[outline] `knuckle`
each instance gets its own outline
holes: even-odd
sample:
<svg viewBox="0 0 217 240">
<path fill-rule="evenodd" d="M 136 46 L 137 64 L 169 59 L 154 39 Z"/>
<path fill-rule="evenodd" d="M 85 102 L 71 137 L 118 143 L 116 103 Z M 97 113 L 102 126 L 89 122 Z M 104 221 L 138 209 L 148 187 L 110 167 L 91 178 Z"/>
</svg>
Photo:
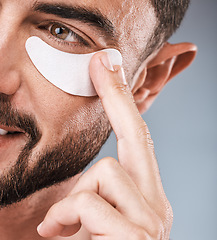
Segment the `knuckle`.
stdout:
<svg viewBox="0 0 217 240">
<path fill-rule="evenodd" d="M 146 123 L 144 122 L 138 126 L 135 132 L 136 135 L 138 140 L 146 145 L 151 148 L 154 148 L 154 144 L 152 139 L 151 136 L 150 132 Z"/>
<path fill-rule="evenodd" d="M 158 215 L 162 218 L 164 223 L 165 222 L 167 226 L 169 222 L 170 223 L 172 224 L 173 220 L 173 210 L 171 205 L 169 201 L 165 195 L 165 192 L 163 196 L 162 195 L 161 206 L 161 210 Z"/>
<path fill-rule="evenodd" d="M 144 240 L 149 239 L 148 236 L 148 235 L 144 228 L 136 226 L 137 227 L 134 227 L 130 235 L 131 236 L 130 239 L 137 240 Z"/>
<path fill-rule="evenodd" d="M 158 212 L 152 220 L 152 225 L 150 229 L 150 233 L 154 240 L 155 239 L 169 239 L 170 232 L 172 227 L 173 219 L 173 212 L 172 207 L 169 202 L 165 195 L 161 201 L 160 207 L 161 205 L 161 210 L 159 211 Z"/>
<path fill-rule="evenodd" d="M 141 125 L 137 127 L 136 132 L 135 132 L 137 136 L 140 140 L 146 141 L 147 137 L 147 133 L 146 124 L 144 123 L 145 124 L 141 124 Z"/>
<path fill-rule="evenodd" d="M 102 159 L 96 164 L 97 170 L 98 171 L 103 173 L 106 172 L 112 172 L 117 168 L 117 164 L 118 164 L 117 160 L 111 157 L 107 157 Z M 107 171 L 104 171 L 105 170 Z"/>
<path fill-rule="evenodd" d="M 129 86 L 123 83 L 115 81 L 112 86 L 112 94 L 128 94 L 130 93 Z"/>
<path fill-rule="evenodd" d="M 165 228 L 170 229 L 171 229 L 173 221 L 173 210 L 171 205 L 169 201 L 166 199 L 165 202 L 165 210 L 166 208 L 164 215 L 164 222 Z"/>
<path fill-rule="evenodd" d="M 58 205 L 58 203 L 54 203 L 56 204 L 52 205 L 48 212 L 47 211 L 46 218 L 55 218 L 56 209 Z"/>
<path fill-rule="evenodd" d="M 88 190 L 84 190 L 84 191 L 79 192 L 76 194 L 76 198 L 77 202 L 81 204 L 82 205 L 87 202 L 89 202 L 87 203 L 95 201 L 95 196 L 93 192 Z"/>
<path fill-rule="evenodd" d="M 119 176 L 120 172 L 120 165 L 116 159 L 111 157 L 106 157 L 100 160 L 92 166 L 92 172 L 98 181 L 100 181 L 100 187 L 105 186 L 105 188 L 107 184 L 110 179 L 115 179 Z"/>
<path fill-rule="evenodd" d="M 150 234 L 153 240 L 155 239 L 158 240 L 163 238 L 164 232 L 164 226 L 163 221 L 159 218 L 161 217 L 156 216 L 153 220 L 152 218 L 153 223 L 152 221 L 152 226 L 150 232 Z"/>
<path fill-rule="evenodd" d="M 167 217 L 171 223 L 172 225 L 173 219 L 173 210 L 171 205 L 167 199 Z"/>
</svg>

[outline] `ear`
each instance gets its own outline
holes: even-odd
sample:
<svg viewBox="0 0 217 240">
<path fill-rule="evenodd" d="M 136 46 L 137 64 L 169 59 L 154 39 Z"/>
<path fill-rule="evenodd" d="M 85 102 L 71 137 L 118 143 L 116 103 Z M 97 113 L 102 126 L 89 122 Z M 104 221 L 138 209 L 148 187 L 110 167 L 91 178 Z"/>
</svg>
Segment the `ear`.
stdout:
<svg viewBox="0 0 217 240">
<path fill-rule="evenodd" d="M 132 90 L 133 95 L 138 108 L 141 114 L 145 112 L 151 105 L 164 86 L 168 82 L 175 76 L 182 71 L 191 64 L 195 57 L 196 56 L 197 48 L 194 44 L 189 43 L 185 43 L 173 44 L 165 43 L 160 49 L 157 53 L 155 53 L 142 64 L 138 71 L 134 80 L 134 84 Z"/>
</svg>

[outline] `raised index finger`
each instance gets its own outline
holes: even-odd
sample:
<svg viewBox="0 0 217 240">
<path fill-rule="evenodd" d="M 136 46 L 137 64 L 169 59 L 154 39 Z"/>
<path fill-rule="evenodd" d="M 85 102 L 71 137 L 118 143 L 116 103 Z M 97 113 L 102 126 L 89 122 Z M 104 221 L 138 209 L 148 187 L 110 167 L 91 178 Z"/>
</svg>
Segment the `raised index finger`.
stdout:
<svg viewBox="0 0 217 240">
<path fill-rule="evenodd" d="M 132 177 L 142 193 L 152 199 L 156 198 L 156 190 L 162 189 L 157 163 L 154 155 L 153 144 L 146 124 L 141 117 L 135 104 L 130 90 L 124 78 L 123 70 L 120 66 L 116 66 L 114 71 L 108 70 L 112 68 L 109 62 L 107 53 L 100 52 L 94 55 L 90 64 L 90 75 L 97 92 L 102 102 L 105 111 L 109 119 L 117 138 L 118 146 L 118 154 L 119 162 L 128 173 Z"/>
</svg>

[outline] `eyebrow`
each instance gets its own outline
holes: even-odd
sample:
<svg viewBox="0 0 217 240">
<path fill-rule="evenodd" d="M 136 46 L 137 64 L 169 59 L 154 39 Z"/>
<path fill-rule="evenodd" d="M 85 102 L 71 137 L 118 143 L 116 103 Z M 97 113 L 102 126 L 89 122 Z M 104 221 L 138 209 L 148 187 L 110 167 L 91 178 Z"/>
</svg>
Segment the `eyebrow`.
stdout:
<svg viewBox="0 0 217 240">
<path fill-rule="evenodd" d="M 58 4 L 40 3 L 36 3 L 33 7 L 33 11 L 35 11 L 53 15 L 66 19 L 70 19 L 77 20 L 99 29 L 103 34 L 112 39 L 116 38 L 115 28 L 111 21 L 105 16 L 97 9 L 90 9 L 83 7 L 73 6 L 69 6 L 65 4 Z"/>
</svg>

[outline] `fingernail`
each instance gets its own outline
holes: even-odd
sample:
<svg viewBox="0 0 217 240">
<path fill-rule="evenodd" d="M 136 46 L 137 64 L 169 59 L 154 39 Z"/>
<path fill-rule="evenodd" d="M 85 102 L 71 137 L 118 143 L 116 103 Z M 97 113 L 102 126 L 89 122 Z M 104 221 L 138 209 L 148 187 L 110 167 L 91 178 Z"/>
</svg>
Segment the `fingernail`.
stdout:
<svg viewBox="0 0 217 240">
<path fill-rule="evenodd" d="M 110 60 L 108 53 L 104 52 L 106 53 L 103 53 L 101 57 L 100 56 L 101 61 L 106 68 L 111 71 L 114 71 L 113 67 Z"/>
<path fill-rule="evenodd" d="M 127 83 L 124 71 L 123 67 L 119 66 L 120 65 L 115 65 L 114 67 L 114 71 L 116 71 L 121 79 L 122 79 L 123 84 L 128 85 L 128 83 Z"/>
<path fill-rule="evenodd" d="M 120 77 L 121 77 L 124 84 L 127 85 L 127 83 L 124 71 L 123 67 L 121 67 L 119 73 L 120 73 Z"/>
<path fill-rule="evenodd" d="M 44 222 L 42 222 L 38 225 L 37 230 L 39 234 L 42 227 L 43 223 Z"/>
</svg>

